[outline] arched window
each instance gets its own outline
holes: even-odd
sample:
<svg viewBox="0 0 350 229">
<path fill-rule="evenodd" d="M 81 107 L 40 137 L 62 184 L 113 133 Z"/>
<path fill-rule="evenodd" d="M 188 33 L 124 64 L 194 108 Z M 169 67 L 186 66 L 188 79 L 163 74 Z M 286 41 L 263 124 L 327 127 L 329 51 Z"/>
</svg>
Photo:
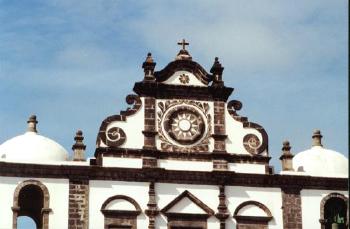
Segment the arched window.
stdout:
<svg viewBox="0 0 350 229">
<path fill-rule="evenodd" d="M 104 219 L 105 229 L 137 229 L 137 216 L 141 213 L 141 209 L 137 202 L 133 199 L 127 196 L 121 195 L 117 195 L 109 198 L 104 202 L 101 208 L 101 211 L 105 218 Z"/>
<path fill-rule="evenodd" d="M 321 204 L 321 210 L 320 208 L 321 216 L 320 221 L 322 229 L 343 229 L 348 228 L 348 214 L 347 199 L 344 195 L 337 193 L 331 193 L 322 199 Z"/>
<path fill-rule="evenodd" d="M 245 228 L 254 229 L 267 229 L 268 227 L 268 222 L 273 218 L 271 213 L 269 209 L 264 205 L 263 204 L 256 201 L 247 201 L 242 203 L 238 206 L 234 212 L 233 216 L 235 219 L 237 223 L 237 229 Z"/>
<path fill-rule="evenodd" d="M 13 210 L 13 228 L 17 228 L 17 221 L 18 217 L 22 216 L 26 216 L 31 218 L 35 223 L 37 228 L 41 228 L 46 229 L 48 228 L 48 223 L 49 213 L 51 210 L 49 207 L 49 193 L 45 185 L 38 181 L 34 180 L 27 180 L 18 185 L 14 193 L 14 198 L 12 210 Z"/>
</svg>

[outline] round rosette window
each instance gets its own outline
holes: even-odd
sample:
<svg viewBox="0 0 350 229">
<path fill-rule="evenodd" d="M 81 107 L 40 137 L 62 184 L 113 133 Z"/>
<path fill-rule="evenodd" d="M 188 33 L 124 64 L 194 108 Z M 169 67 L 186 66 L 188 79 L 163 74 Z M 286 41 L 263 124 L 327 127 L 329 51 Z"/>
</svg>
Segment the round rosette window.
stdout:
<svg viewBox="0 0 350 229">
<path fill-rule="evenodd" d="M 166 112 L 164 116 L 163 123 L 164 132 L 167 136 L 167 137 L 176 142 L 182 145 L 192 145 L 202 140 L 204 136 L 206 131 L 206 127 L 203 116 L 199 110 L 194 107 L 190 106 L 176 106 Z"/>
</svg>

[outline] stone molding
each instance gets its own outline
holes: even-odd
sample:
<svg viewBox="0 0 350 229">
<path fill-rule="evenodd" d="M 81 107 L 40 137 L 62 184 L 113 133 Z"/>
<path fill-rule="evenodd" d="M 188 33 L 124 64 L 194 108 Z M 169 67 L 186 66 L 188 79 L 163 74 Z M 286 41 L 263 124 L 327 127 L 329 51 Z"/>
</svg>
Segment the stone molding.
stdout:
<svg viewBox="0 0 350 229">
<path fill-rule="evenodd" d="M 302 229 L 302 211 L 301 200 L 300 191 L 302 186 L 291 186 L 289 187 L 282 187 L 282 208 L 283 224 L 283 228 L 286 229 Z"/>
<path fill-rule="evenodd" d="M 53 165 L 28 164 L 20 163 L 14 163 L 0 162 L 0 176 L 19 177 L 33 177 L 73 179 L 106 180 L 112 180 L 146 182 L 152 181 L 162 183 L 196 184 L 211 185 L 241 186 L 258 187 L 275 188 L 273 187 L 284 188 L 314 189 L 327 190 L 348 190 L 348 178 L 330 178 L 322 177 L 300 176 L 273 174 L 254 174 L 238 173 L 227 171 L 213 171 L 209 172 L 195 171 L 190 171 L 167 170 L 160 168 L 145 168 L 141 169 L 121 168 L 94 166 Z"/>
<path fill-rule="evenodd" d="M 83 229 L 87 229 L 89 224 L 89 180 L 83 179 L 69 179 L 69 201 L 68 228 L 73 229 L 79 228 Z"/>
<path fill-rule="evenodd" d="M 267 157 L 258 155 L 242 154 L 234 154 L 223 152 L 169 152 L 157 150 L 137 149 L 128 149 L 122 148 L 110 147 L 108 148 L 102 148 L 96 149 L 95 153 L 95 157 L 98 159 L 103 156 L 104 157 L 112 157 L 135 158 L 140 158 L 148 156 L 154 157 L 158 159 L 163 159 L 193 161 L 208 161 L 221 160 L 226 161 L 230 163 L 242 163 L 259 164 L 263 164 L 268 165 L 271 157 Z"/>
</svg>

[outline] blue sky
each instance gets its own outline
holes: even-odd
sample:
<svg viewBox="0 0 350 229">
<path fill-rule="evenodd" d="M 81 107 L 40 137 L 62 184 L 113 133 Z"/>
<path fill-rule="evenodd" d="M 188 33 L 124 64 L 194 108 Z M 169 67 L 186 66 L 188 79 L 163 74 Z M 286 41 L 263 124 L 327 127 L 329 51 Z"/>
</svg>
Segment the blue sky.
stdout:
<svg viewBox="0 0 350 229">
<path fill-rule="evenodd" d="M 279 158 L 283 140 L 289 139 L 294 154 L 310 147 L 313 129 L 322 129 L 324 146 L 348 155 L 348 77 L 347 73 L 348 53 L 348 20 L 347 16 L 348 2 L 344 0 L 314 1 L 202 1 L 142 1 L 90 0 L 79 1 L 65 0 L 30 0 L 22 1 L 0 0 L 0 143 L 25 131 L 27 118 L 32 114 L 38 115 L 40 133 L 57 141 L 70 152 L 76 130 L 83 129 L 88 156 L 93 156 L 97 133 L 103 118 L 126 108 L 125 96 L 132 92 L 133 82 L 142 80 L 143 72 L 141 65 L 150 50 L 157 64 L 156 70 L 160 70 L 169 62 L 173 60 L 179 49 L 176 43 L 184 37 L 190 42 L 189 50 L 194 59 L 209 71 L 216 55 L 225 68 L 223 77 L 226 85 L 236 88 L 230 99 L 239 99 L 244 105 L 239 113 L 264 126 L 268 133 L 271 162 L 279 172 L 280 165 Z"/>
</svg>

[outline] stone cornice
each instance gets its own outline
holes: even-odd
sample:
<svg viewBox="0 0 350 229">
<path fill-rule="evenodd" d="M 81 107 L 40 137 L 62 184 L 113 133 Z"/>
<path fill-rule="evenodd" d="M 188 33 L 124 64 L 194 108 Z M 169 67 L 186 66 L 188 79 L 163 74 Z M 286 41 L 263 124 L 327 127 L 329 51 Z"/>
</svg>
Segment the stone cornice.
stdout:
<svg viewBox="0 0 350 229">
<path fill-rule="evenodd" d="M 334 190 L 348 190 L 348 178 L 332 178 L 303 176 L 281 175 L 246 174 L 227 171 L 214 171 L 210 172 L 166 170 L 161 168 L 145 168 L 141 169 L 119 168 L 92 166 L 53 165 L 48 165 L 13 163 L 0 162 L 0 176 L 15 177 L 57 178 L 66 179 L 111 180 L 145 182 L 153 181 L 163 183 L 175 183 L 188 184 L 211 185 L 242 186 L 274 188 L 289 188 L 311 189 Z"/>
</svg>

